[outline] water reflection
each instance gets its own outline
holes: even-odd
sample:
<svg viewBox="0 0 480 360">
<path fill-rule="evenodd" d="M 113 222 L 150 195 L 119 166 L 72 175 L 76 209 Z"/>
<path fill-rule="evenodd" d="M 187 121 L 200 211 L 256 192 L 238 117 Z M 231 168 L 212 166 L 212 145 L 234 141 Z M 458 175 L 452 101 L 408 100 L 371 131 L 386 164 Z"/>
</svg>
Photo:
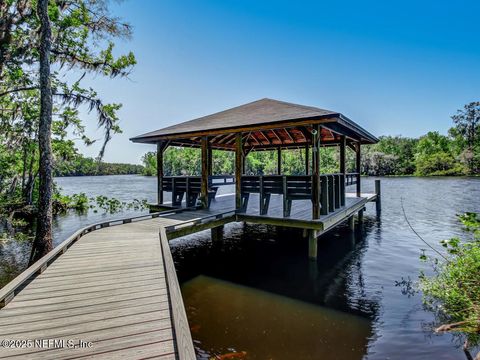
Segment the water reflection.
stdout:
<svg viewBox="0 0 480 360">
<path fill-rule="evenodd" d="M 229 226 L 224 240 L 221 244 L 210 242 L 208 232 L 188 241 L 175 241 L 173 245 L 174 255 L 190 322 L 198 354 L 207 359 L 214 355 L 226 354 L 238 351 L 234 356 L 256 359 L 314 359 L 325 358 L 350 359 L 361 358 L 366 353 L 368 340 L 372 337 L 372 321 L 377 317 L 378 303 L 367 295 L 364 289 L 362 259 L 367 247 L 365 235 L 375 229 L 375 218 L 365 217 L 362 226 L 352 233 L 346 225 L 324 235 L 319 242 L 317 262 L 310 261 L 307 257 L 307 241 L 298 230 L 246 224 Z"/>
<path fill-rule="evenodd" d="M 250 359 L 332 359 L 334 354 L 337 359 L 361 359 L 366 351 L 368 338 L 371 332 L 370 322 L 363 317 L 351 315 L 286 297 L 206 276 L 200 275 L 184 283 L 182 289 L 199 359 L 211 359 L 214 355 L 221 359 L 233 358 Z"/>
</svg>

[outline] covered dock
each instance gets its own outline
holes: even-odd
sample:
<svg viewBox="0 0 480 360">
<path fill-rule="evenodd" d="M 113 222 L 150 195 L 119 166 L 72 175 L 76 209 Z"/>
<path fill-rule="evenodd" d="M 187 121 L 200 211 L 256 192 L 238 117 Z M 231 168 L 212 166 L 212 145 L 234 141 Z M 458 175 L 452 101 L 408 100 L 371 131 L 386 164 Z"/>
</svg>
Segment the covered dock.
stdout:
<svg viewBox="0 0 480 360">
<path fill-rule="evenodd" d="M 269 99 L 262 99 L 250 103 L 134 137 L 132 142 L 157 144 L 157 184 L 158 202 L 151 207 L 156 210 L 166 208 L 164 193 L 171 192 L 172 203 L 167 206 L 214 210 L 219 207 L 226 211 L 235 211 L 236 217 L 242 221 L 292 227 L 300 227 L 308 231 L 311 244 L 309 256 L 315 259 L 317 236 L 347 218 L 353 224 L 353 216 L 356 212 L 362 218 L 365 202 L 375 201 L 380 208 L 379 183 L 375 194 L 361 194 L 360 162 L 362 145 L 376 143 L 378 139 L 360 126 L 340 113 L 328 110 Z M 201 174 L 195 175 L 164 174 L 164 152 L 171 146 L 200 148 L 201 154 Z M 247 174 L 245 165 L 249 154 L 256 151 L 275 151 L 277 155 L 277 168 L 275 174 Z M 285 174 L 282 168 L 282 153 L 291 149 L 301 149 L 304 153 L 304 171 L 300 174 Z M 235 155 L 234 174 L 213 174 L 213 150 L 232 151 Z M 338 147 L 338 171 L 333 173 L 322 173 L 320 147 Z M 235 184 L 235 191 L 230 200 L 222 198 L 220 206 L 216 197 L 218 187 L 226 184 Z M 346 151 L 352 151 L 354 155 L 354 168 L 347 171 Z"/>
</svg>

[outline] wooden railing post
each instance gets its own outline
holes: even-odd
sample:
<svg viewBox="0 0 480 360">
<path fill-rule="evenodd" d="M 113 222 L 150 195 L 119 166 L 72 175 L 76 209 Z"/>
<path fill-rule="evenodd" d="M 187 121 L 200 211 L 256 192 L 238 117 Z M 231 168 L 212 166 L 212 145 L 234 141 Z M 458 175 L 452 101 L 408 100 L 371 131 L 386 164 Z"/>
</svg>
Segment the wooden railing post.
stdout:
<svg viewBox="0 0 480 360">
<path fill-rule="evenodd" d="M 305 146 L 305 175 L 309 175 L 310 169 L 309 156 L 310 158 L 309 149 L 309 145 L 308 142 Z"/>
<path fill-rule="evenodd" d="M 202 161 L 201 178 L 201 194 L 200 199 L 202 203 L 202 208 L 208 208 L 208 188 L 209 166 L 209 162 L 210 160 L 208 156 L 209 155 L 208 146 L 208 136 L 203 136 L 201 140 L 201 157 Z"/>
<path fill-rule="evenodd" d="M 329 204 L 328 208 L 329 212 L 331 212 L 335 211 L 335 195 L 334 197 L 335 191 L 335 186 L 334 175 L 329 175 L 327 176 L 328 180 L 328 198 Z"/>
<path fill-rule="evenodd" d="M 162 142 L 158 142 L 157 145 L 157 152 L 156 156 L 157 160 L 157 201 L 158 205 L 163 204 L 163 175 L 164 177 L 163 168 L 163 152 L 165 148 L 165 144 Z"/>
<path fill-rule="evenodd" d="M 341 173 L 340 180 L 340 204 L 341 206 L 345 206 L 346 196 L 345 191 L 346 193 L 346 188 L 345 184 L 346 178 L 346 138 L 343 134 L 340 139 L 340 175 Z"/>
<path fill-rule="evenodd" d="M 280 175 L 282 174 L 282 152 L 281 147 L 278 147 L 277 150 L 277 174 Z"/>
<path fill-rule="evenodd" d="M 359 197 L 361 196 L 361 148 L 361 144 L 359 140 L 356 144 L 356 170 L 357 174 L 356 191 L 356 196 Z"/>
<path fill-rule="evenodd" d="M 321 178 L 321 215 L 327 215 L 329 212 L 329 199 L 328 192 L 329 194 L 328 178 L 326 175 L 322 175 Z"/>
<path fill-rule="evenodd" d="M 321 190 L 320 177 L 320 165 L 319 150 L 321 134 L 321 129 L 318 124 L 314 124 L 312 132 L 312 183 L 312 218 L 317 220 L 320 216 L 320 194 Z"/>
<path fill-rule="evenodd" d="M 235 199 L 236 209 L 239 210 L 242 205 L 241 182 L 242 172 L 243 166 L 242 162 L 243 158 L 243 149 L 242 133 L 236 133 L 235 150 Z"/>
</svg>

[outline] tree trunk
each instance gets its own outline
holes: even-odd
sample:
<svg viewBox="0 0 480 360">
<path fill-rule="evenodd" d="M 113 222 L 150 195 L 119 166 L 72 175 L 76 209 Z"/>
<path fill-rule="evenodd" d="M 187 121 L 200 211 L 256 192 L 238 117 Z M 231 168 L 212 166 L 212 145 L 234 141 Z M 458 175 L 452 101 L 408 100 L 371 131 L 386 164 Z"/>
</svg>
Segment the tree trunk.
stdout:
<svg viewBox="0 0 480 360">
<path fill-rule="evenodd" d="M 48 15 L 48 0 L 38 0 L 37 7 L 37 14 L 41 22 L 39 47 L 40 63 L 40 117 L 38 138 L 39 142 L 39 188 L 38 211 L 36 235 L 32 248 L 30 259 L 30 265 L 48 253 L 52 248 L 52 194 L 53 190 L 52 167 L 51 130 L 52 114 L 52 93 L 50 79 L 50 66 L 51 32 L 50 21 Z"/>
</svg>

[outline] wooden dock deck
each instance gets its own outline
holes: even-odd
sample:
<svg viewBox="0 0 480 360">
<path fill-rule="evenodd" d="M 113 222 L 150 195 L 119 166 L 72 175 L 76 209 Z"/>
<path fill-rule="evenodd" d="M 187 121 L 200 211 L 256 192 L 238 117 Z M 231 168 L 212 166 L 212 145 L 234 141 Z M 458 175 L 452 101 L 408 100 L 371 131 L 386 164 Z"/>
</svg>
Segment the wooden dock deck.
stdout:
<svg viewBox="0 0 480 360">
<path fill-rule="evenodd" d="M 88 232 L 75 241 L 67 241 L 53 251 L 59 256 L 49 264 L 54 254 L 21 275 L 0 292 L 2 299 L 7 292 L 11 291 L 19 293 L 0 310 L 0 339 L 9 341 L 12 346 L 2 347 L 1 359 L 71 359 L 84 358 L 107 359 L 142 359 L 146 358 L 171 359 L 195 359 L 194 350 L 168 243 L 159 241 L 159 228 L 185 221 L 161 216 L 149 220 L 130 222 L 116 226 L 100 225 L 98 230 Z"/>
<path fill-rule="evenodd" d="M 253 196 L 245 213 L 235 212 L 234 195 L 219 196 L 208 209 L 177 209 L 130 219 L 125 219 L 93 225 L 78 231 L 15 279 L 0 290 L 0 305 L 4 306 L 0 311 L 0 339 L 7 340 L 12 345 L 1 349 L 1 359 L 113 359 L 144 359 L 149 358 L 191 360 L 195 359 L 193 344 L 168 240 L 211 228 L 218 228 L 229 222 L 241 221 L 312 229 L 317 236 L 362 210 L 367 202 L 375 200 L 376 194 L 363 194 L 360 198 L 347 194 L 346 205 L 334 212 L 314 220 L 309 219 L 311 212 L 311 202 L 295 201 L 290 218 L 283 218 L 281 198 L 273 195 L 268 215 L 259 215 L 257 202 Z"/>
</svg>

